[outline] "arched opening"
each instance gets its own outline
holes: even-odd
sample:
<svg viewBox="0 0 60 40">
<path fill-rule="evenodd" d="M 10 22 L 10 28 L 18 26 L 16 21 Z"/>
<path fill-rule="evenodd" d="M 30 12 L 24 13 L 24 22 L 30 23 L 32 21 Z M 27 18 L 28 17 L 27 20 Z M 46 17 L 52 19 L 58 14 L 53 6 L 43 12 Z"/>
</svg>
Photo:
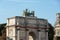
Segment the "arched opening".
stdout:
<svg viewBox="0 0 60 40">
<path fill-rule="evenodd" d="M 36 36 L 35 36 L 34 32 L 30 32 L 29 35 L 29 40 L 36 40 Z"/>
</svg>

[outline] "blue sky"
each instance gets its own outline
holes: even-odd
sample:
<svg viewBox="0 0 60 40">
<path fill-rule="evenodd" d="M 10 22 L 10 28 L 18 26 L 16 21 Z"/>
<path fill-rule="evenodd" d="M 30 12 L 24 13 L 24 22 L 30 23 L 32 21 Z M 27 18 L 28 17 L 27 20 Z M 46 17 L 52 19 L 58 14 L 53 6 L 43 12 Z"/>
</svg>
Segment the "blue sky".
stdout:
<svg viewBox="0 0 60 40">
<path fill-rule="evenodd" d="M 43 18 L 48 20 L 48 22 L 52 24 L 53 25 L 54 25 L 56 18 L 56 13 L 59 13 L 60 11 L 60 1 L 58 0 L 0 0 L 0 23 L 6 23 L 7 18 L 15 16 L 22 16 L 23 10 L 27 9 L 26 8 L 32 11 L 32 10 L 35 11 L 35 16 L 37 16 L 39 18 Z"/>
</svg>

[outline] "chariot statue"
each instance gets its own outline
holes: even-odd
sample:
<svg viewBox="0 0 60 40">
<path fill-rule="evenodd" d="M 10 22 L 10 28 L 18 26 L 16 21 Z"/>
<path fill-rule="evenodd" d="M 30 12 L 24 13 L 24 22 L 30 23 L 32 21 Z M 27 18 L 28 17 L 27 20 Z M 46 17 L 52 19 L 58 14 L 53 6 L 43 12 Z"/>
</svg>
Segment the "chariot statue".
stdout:
<svg viewBox="0 0 60 40">
<path fill-rule="evenodd" d="M 31 11 L 31 12 L 27 9 L 23 11 L 23 16 L 33 16 L 34 18 L 34 11 Z"/>
</svg>

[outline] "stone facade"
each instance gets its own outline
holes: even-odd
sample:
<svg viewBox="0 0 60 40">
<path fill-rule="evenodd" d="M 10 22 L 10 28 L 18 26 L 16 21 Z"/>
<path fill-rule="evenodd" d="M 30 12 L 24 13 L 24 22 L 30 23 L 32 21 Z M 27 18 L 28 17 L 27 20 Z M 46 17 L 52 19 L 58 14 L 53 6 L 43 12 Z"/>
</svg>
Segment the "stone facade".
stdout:
<svg viewBox="0 0 60 40">
<path fill-rule="evenodd" d="M 47 33 L 48 27 L 48 21 L 45 19 L 38 18 L 34 16 L 23 16 L 25 17 L 21 16 L 23 17 L 19 16 L 14 16 L 16 17 L 12 17 L 7 19 L 6 32 L 6 40 L 48 40 L 48 31 Z"/>
<path fill-rule="evenodd" d="M 57 13 L 56 16 L 55 28 L 55 29 L 54 32 L 55 30 L 54 40 L 60 40 L 60 13 Z"/>
</svg>

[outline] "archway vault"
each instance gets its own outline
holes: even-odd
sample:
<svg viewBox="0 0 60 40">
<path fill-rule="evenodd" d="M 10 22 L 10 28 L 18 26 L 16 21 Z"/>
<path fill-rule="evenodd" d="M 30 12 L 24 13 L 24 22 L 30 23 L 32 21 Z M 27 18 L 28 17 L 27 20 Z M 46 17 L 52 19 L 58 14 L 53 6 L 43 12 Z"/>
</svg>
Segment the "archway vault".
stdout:
<svg viewBox="0 0 60 40">
<path fill-rule="evenodd" d="M 36 40 L 36 36 L 34 32 L 29 32 L 29 40 Z"/>
</svg>

